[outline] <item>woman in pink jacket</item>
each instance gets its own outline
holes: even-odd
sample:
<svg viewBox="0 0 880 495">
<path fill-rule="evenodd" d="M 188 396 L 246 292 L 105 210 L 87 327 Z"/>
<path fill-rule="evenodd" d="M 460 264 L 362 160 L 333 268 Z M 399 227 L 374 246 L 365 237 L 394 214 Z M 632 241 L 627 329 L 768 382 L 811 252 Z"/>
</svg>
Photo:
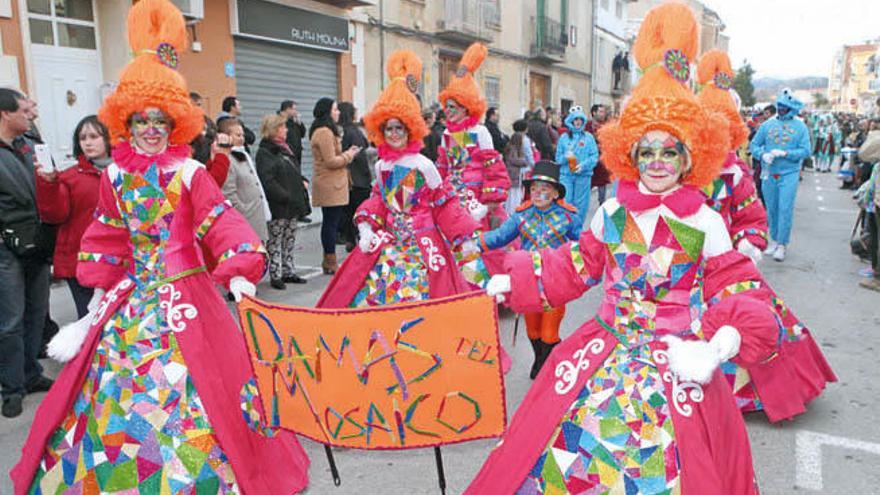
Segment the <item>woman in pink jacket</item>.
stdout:
<svg viewBox="0 0 880 495">
<path fill-rule="evenodd" d="M 444 183 L 437 169 L 432 162 L 419 153 L 427 129 L 422 118 L 418 102 L 413 92 L 421 72 L 421 62 L 411 51 L 397 51 L 389 58 L 387 71 L 391 82 L 364 120 L 371 141 L 377 143 L 380 160 L 376 164 L 377 183 L 370 198 L 359 207 L 353 219 L 360 233 L 359 245 L 345 261 L 318 302 L 318 307 L 332 308 L 374 306 L 415 301 L 451 295 L 466 291 L 468 287 L 452 257 L 451 246 L 458 246 L 471 237 L 478 225 L 456 200 L 454 191 Z"/>
</svg>

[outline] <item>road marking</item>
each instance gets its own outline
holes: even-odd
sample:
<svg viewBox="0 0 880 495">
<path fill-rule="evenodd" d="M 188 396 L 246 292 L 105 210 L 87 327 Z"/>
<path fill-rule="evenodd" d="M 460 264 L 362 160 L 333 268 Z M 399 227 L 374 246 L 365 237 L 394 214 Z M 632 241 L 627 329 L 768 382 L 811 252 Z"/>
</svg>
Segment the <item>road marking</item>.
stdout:
<svg viewBox="0 0 880 495">
<path fill-rule="evenodd" d="M 304 266 L 300 265 L 302 266 L 298 266 L 298 271 L 306 273 L 300 275 L 305 279 L 310 280 L 315 278 L 323 274 L 323 270 L 321 267 L 311 266 Z"/>
<path fill-rule="evenodd" d="M 816 196 L 818 201 L 824 201 L 824 199 L 822 195 L 818 195 Z"/>
<path fill-rule="evenodd" d="M 842 213 L 850 215 L 854 215 L 858 213 L 857 210 L 844 209 L 838 208 L 830 208 L 822 206 L 818 206 L 817 209 L 823 212 L 838 213 Z"/>
<path fill-rule="evenodd" d="M 801 430 L 796 433 L 796 486 L 811 490 L 822 490 L 824 486 L 822 472 L 822 449 L 823 445 L 867 452 L 876 455 L 880 455 L 880 444 L 820 433 Z"/>
</svg>

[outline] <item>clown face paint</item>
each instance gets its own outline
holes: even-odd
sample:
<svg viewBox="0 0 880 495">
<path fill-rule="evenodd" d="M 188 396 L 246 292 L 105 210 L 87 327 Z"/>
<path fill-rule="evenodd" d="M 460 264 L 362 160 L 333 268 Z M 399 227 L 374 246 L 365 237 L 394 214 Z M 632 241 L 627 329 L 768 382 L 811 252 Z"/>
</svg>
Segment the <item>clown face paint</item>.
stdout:
<svg viewBox="0 0 880 495">
<path fill-rule="evenodd" d="M 162 152 L 167 146 L 169 136 L 173 126 L 170 118 L 159 109 L 150 107 L 145 109 L 141 112 L 137 112 L 130 117 L 130 127 L 132 138 L 136 147 L 148 154 L 157 154 Z"/>
<path fill-rule="evenodd" d="M 546 182 L 537 180 L 532 182 L 529 189 L 531 201 L 539 210 L 545 210 L 559 197 L 559 193 L 555 186 Z"/>
<path fill-rule="evenodd" d="M 396 118 L 392 118 L 385 122 L 385 123 L 382 127 L 385 141 L 392 149 L 402 149 L 406 147 L 408 143 L 408 131 L 404 124 Z"/>
<path fill-rule="evenodd" d="M 668 191 L 677 185 L 686 169 L 687 163 L 686 150 L 683 143 L 667 132 L 655 130 L 647 132 L 638 142 L 635 154 L 635 160 L 639 170 L 640 180 L 650 192 L 661 193 Z"/>
<path fill-rule="evenodd" d="M 459 104 L 455 100 L 451 99 L 447 99 L 445 106 L 445 113 L 448 121 L 453 123 L 457 123 L 462 121 L 468 117 L 467 109 Z"/>
</svg>

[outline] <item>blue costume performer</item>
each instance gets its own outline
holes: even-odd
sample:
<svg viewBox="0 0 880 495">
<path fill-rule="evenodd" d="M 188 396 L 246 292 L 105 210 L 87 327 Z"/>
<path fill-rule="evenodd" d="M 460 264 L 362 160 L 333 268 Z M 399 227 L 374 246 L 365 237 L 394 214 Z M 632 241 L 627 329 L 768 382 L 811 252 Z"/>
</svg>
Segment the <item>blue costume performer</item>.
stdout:
<svg viewBox="0 0 880 495">
<path fill-rule="evenodd" d="M 573 106 L 565 120 L 565 124 L 569 132 L 559 138 L 557 145 L 556 160 L 560 167 L 560 181 L 566 190 L 565 202 L 576 207 L 581 218 L 586 218 L 589 209 L 591 184 L 593 172 L 597 164 L 599 154 L 597 145 L 592 135 L 584 130 L 588 119 L 581 106 Z"/>
<path fill-rule="evenodd" d="M 795 199 L 798 186 L 801 162 L 811 154 L 810 138 L 809 131 L 805 123 L 796 117 L 804 103 L 793 96 L 789 89 L 782 89 L 776 100 L 777 116 L 763 123 L 755 134 L 750 146 L 750 150 L 753 156 L 761 158 L 764 167 L 762 173 L 762 188 L 767 211 L 771 240 L 764 254 L 772 254 L 775 260 L 783 262 L 790 236 Z"/>
</svg>

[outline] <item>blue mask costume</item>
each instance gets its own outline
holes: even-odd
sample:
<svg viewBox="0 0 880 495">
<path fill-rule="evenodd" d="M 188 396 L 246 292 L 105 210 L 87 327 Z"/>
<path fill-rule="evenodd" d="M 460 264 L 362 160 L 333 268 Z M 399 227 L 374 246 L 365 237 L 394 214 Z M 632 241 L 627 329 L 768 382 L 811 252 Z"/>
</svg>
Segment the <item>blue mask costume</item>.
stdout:
<svg viewBox="0 0 880 495">
<path fill-rule="evenodd" d="M 811 154 L 810 134 L 805 122 L 795 117 L 804 105 L 786 88 L 778 94 L 776 104 L 778 114 L 761 125 L 752 140 L 750 148 L 753 157 L 762 161 L 762 188 L 768 215 L 768 223 L 772 240 L 779 244 L 787 245 L 789 241 L 796 195 L 802 161 Z"/>
<path fill-rule="evenodd" d="M 560 181 L 566 188 L 565 201 L 576 207 L 581 217 L 585 219 L 589 209 L 591 184 L 593 171 L 598 161 L 599 154 L 596 142 L 592 135 L 585 131 L 587 116 L 581 106 L 573 106 L 566 117 L 564 122 L 569 132 L 558 139 L 555 160 L 560 166 Z M 569 156 L 573 156 L 574 168 L 569 163 Z"/>
</svg>

